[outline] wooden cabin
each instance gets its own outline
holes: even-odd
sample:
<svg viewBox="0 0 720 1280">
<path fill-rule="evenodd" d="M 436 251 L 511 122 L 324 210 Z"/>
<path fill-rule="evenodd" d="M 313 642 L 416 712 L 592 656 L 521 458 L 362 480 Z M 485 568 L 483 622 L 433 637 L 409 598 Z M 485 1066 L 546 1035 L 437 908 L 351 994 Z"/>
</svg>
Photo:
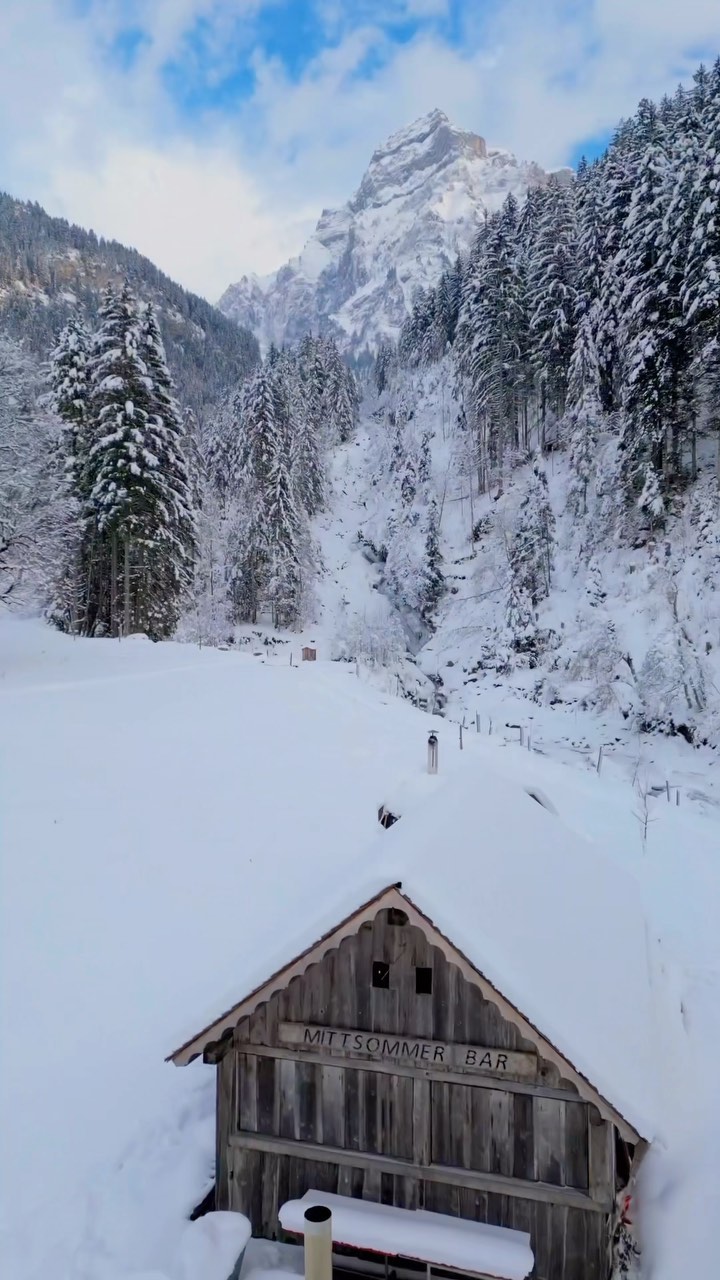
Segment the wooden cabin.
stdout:
<svg viewBox="0 0 720 1280">
<path fill-rule="evenodd" d="M 502 991 L 397 883 L 376 894 L 176 1050 L 170 1059 L 181 1066 L 200 1056 L 217 1072 L 216 1208 L 238 1210 L 251 1220 L 254 1235 L 281 1240 L 280 1207 L 312 1189 L 404 1208 L 425 1210 L 530 1233 L 535 1280 L 608 1280 L 616 1195 L 628 1182 L 634 1157 L 643 1145 L 640 1131 Z M 391 842 L 406 823 L 404 819 L 379 839 Z"/>
</svg>

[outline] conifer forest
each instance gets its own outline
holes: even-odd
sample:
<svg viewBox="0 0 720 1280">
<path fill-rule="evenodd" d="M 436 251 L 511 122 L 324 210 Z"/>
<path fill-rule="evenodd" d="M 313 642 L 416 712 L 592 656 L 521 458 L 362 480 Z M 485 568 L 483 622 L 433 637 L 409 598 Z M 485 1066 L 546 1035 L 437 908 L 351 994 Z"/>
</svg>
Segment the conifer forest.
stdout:
<svg viewBox="0 0 720 1280">
<path fill-rule="evenodd" d="M 335 453 L 363 428 L 367 518 L 355 533 L 355 545 L 378 569 L 380 591 L 393 606 L 391 646 L 415 653 L 435 630 L 453 590 L 443 527 L 453 489 L 465 486 L 472 513 L 465 544 L 472 558 L 494 546 L 491 615 L 477 606 L 477 666 L 488 672 L 562 665 L 562 641 L 542 609 L 558 582 L 557 555 L 563 546 L 583 568 L 582 598 L 600 613 L 611 587 L 603 557 L 608 548 L 648 548 L 652 558 L 679 520 L 690 530 L 700 581 L 715 584 L 720 466 L 720 62 L 659 103 L 645 101 L 618 128 L 604 156 L 551 176 L 486 217 L 472 245 L 435 280 L 422 281 L 397 342 L 384 338 L 369 363 L 320 333 L 258 358 L 248 341 L 235 378 L 214 379 L 211 396 L 180 397 L 165 354 L 163 305 L 145 300 L 129 282 L 107 285 L 94 306 L 74 310 L 41 359 L 13 312 L 1 313 L 0 595 L 6 606 L 35 596 L 59 628 L 86 635 L 148 634 L 226 644 L 243 623 L 301 630 L 313 617 L 316 588 L 326 570 L 317 536 L 317 518 L 331 519 L 338 486 Z M 698 714 L 709 701 L 701 625 L 693 635 L 677 611 L 646 674 L 649 680 L 669 664 Z M 560 506 L 548 488 L 548 468 L 567 468 Z M 357 621 L 343 653 L 354 658 L 371 641 L 360 642 Z M 609 666 L 623 658 L 608 619 Z"/>
</svg>

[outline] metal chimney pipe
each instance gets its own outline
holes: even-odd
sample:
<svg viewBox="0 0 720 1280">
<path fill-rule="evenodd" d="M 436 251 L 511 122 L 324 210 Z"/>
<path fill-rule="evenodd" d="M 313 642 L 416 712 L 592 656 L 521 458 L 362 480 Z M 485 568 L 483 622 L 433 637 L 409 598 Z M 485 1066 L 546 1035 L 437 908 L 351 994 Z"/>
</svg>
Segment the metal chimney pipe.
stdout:
<svg viewBox="0 0 720 1280">
<path fill-rule="evenodd" d="M 305 1280 L 332 1280 L 332 1212 L 327 1206 L 316 1205 L 308 1208 L 304 1214 L 304 1258 Z"/>
</svg>

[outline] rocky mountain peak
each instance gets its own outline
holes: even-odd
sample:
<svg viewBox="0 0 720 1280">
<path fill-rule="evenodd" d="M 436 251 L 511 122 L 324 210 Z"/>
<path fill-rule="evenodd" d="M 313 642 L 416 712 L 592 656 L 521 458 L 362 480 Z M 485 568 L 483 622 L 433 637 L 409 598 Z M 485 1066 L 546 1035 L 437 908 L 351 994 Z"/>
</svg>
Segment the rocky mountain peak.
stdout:
<svg viewBox="0 0 720 1280">
<path fill-rule="evenodd" d="M 314 233 L 300 255 L 267 278 L 246 277 L 226 290 L 218 305 L 225 314 L 254 331 L 263 347 L 296 341 L 307 331 L 333 334 L 344 351 L 354 355 L 374 350 L 382 337 L 396 338 L 418 289 L 433 284 L 458 253 L 467 250 L 486 214 L 499 208 L 510 191 L 521 200 L 530 186 L 544 184 L 547 175 L 537 165 L 518 161 L 510 152 L 488 147 L 483 137 L 458 128 L 437 108 L 392 134 L 373 154 L 355 195 L 341 209 L 323 210 Z"/>
<path fill-rule="evenodd" d="M 374 203 L 382 203 L 384 198 L 391 197 L 412 176 L 419 181 L 462 159 L 487 158 L 486 142 L 481 136 L 458 130 L 441 110 L 435 109 L 408 126 L 396 132 L 380 147 L 375 151 L 357 192 L 349 205 L 356 213 Z"/>
</svg>

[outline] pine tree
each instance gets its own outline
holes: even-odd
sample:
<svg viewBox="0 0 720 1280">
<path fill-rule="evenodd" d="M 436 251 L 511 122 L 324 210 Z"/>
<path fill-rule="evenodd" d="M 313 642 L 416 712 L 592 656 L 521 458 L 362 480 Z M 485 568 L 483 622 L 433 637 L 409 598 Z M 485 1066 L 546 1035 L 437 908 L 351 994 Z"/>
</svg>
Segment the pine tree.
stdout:
<svg viewBox="0 0 720 1280">
<path fill-rule="evenodd" d="M 628 497 L 654 519 L 661 518 L 666 481 L 664 472 L 666 424 L 674 413 L 673 341 L 674 299 L 667 294 L 665 273 L 660 252 L 662 223 L 669 192 L 670 177 L 665 135 L 654 111 L 647 107 L 640 124 L 645 143 L 616 262 L 622 270 L 623 284 L 621 299 L 626 370 L 623 392 L 623 405 L 626 417 L 622 441 L 624 460 L 623 476 Z"/>
<path fill-rule="evenodd" d="M 238 453 L 236 481 L 243 495 L 244 519 L 236 534 L 231 572 L 236 621 L 256 621 L 266 593 L 270 570 L 270 553 L 268 537 L 268 510 L 278 434 L 277 418 L 279 409 L 272 370 L 264 365 L 239 391 L 235 399 L 235 409 L 238 437 Z"/>
<path fill-rule="evenodd" d="M 105 625 L 114 636 L 138 628 L 157 638 L 172 634 L 191 577 L 194 531 L 186 464 L 181 451 L 182 422 L 174 402 L 162 344 L 153 311 L 139 315 L 136 301 L 127 282 L 118 295 L 108 289 L 100 313 L 101 324 L 93 345 L 91 406 L 94 439 L 89 454 L 89 488 L 88 507 L 98 590 L 89 610 L 90 623 Z"/>
<path fill-rule="evenodd" d="M 92 442 L 90 406 L 90 335 L 82 319 L 74 315 L 61 333 L 50 358 L 50 402 L 62 425 L 59 452 L 67 501 L 68 524 L 63 544 L 65 555 L 59 557 L 60 563 L 51 614 L 52 620 L 63 629 L 74 631 L 84 629 L 86 620 L 88 582 L 90 570 L 90 547 L 86 523 L 89 492 L 89 453 Z"/>
<path fill-rule="evenodd" d="M 534 609 L 542 599 L 549 595 L 552 569 L 555 520 L 550 501 L 546 474 L 539 459 L 536 459 L 519 508 L 516 526 L 509 546 L 509 559 L 514 592 L 519 593 L 518 601 L 524 592 Z"/>
<path fill-rule="evenodd" d="M 475 411 L 481 426 L 480 453 L 488 456 L 491 465 L 502 468 L 507 449 L 517 449 L 520 442 L 519 421 L 522 375 L 520 368 L 524 322 L 522 284 L 517 253 L 517 206 L 513 197 L 509 195 L 501 213 L 490 219 L 482 239 L 482 250 L 476 264 L 479 279 L 467 301 L 464 320 L 468 348 L 465 357 Z"/>
<path fill-rule="evenodd" d="M 324 451 L 320 411 L 321 396 L 316 393 L 311 378 L 305 375 L 303 355 L 308 349 L 301 347 L 296 356 L 285 353 L 274 370 L 277 385 L 286 407 L 296 498 L 310 518 L 323 507 L 326 485 Z M 311 353 L 311 373 L 314 361 Z"/>
<path fill-rule="evenodd" d="M 148 419 L 149 399 L 145 367 L 140 356 L 140 332 L 135 299 L 127 282 L 118 294 L 109 286 L 103 297 L 99 315 L 100 327 L 94 338 L 91 359 L 91 406 L 93 442 L 89 451 L 87 520 L 92 570 L 88 596 L 87 627 L 90 634 L 99 629 L 118 636 L 128 618 L 131 586 L 128 568 L 131 557 L 133 498 L 143 471 L 139 455 L 144 444 Z M 121 616 L 120 595 L 122 586 L 125 605 Z"/>
<path fill-rule="evenodd" d="M 716 473 L 720 486 L 720 412 L 717 407 L 720 402 L 720 59 L 717 59 L 710 76 L 696 82 L 698 136 L 695 150 L 698 156 L 692 191 L 692 223 L 682 295 L 684 308 L 696 336 L 695 343 L 700 372 L 706 371 L 709 415 L 718 435 Z"/>
<path fill-rule="evenodd" d="M 46 603 L 53 595 L 57 579 L 57 563 L 66 563 L 67 553 L 65 543 L 70 517 L 65 490 L 58 465 L 58 424 L 44 408 L 42 398 L 43 385 L 39 371 L 19 344 L 0 334 L 0 606 Z"/>
<path fill-rule="evenodd" d="M 576 225 L 573 188 L 552 177 L 543 195 L 533 249 L 529 284 L 530 325 L 533 341 L 533 351 L 540 386 L 542 429 L 544 433 L 548 408 L 558 418 L 564 412 L 569 366 L 573 347 L 577 304 L 576 263 Z"/>
<path fill-rule="evenodd" d="M 602 202 L 602 184 L 603 170 L 596 160 L 592 165 L 578 170 L 577 193 L 578 231 L 577 250 L 577 315 L 578 323 L 587 315 L 590 321 L 590 335 L 595 351 L 598 379 L 598 395 L 601 403 L 609 409 L 613 405 L 615 368 L 613 364 L 601 365 L 598 349 L 602 327 L 601 301 L 606 264 L 605 251 L 606 231 Z M 568 401 L 572 394 L 568 386 Z"/>
<path fill-rule="evenodd" d="M 585 584 L 585 592 L 589 605 L 593 608 L 599 608 L 605 600 L 607 595 L 603 585 L 601 568 L 597 557 L 593 556 L 588 563 Z"/>
<path fill-rule="evenodd" d="M 145 550 L 139 567 L 138 618 L 145 616 L 153 634 L 166 636 L 171 634 L 191 582 L 196 543 L 194 483 L 189 471 L 186 443 L 189 423 L 183 416 L 176 400 L 161 333 L 153 304 L 147 304 L 140 311 L 140 355 L 145 364 L 149 398 L 149 411 L 147 448 L 157 460 L 159 477 L 153 473 L 156 508 L 154 520 L 148 525 L 147 535 L 151 543 Z"/>
<path fill-rule="evenodd" d="M 570 364 L 567 397 L 567 410 L 563 422 L 569 445 L 569 459 L 573 477 L 568 495 L 568 507 L 577 515 L 586 515 L 588 488 L 594 465 L 600 414 L 600 371 L 593 335 L 592 308 L 582 316 L 578 326 Z"/>
<path fill-rule="evenodd" d="M 527 655 L 533 660 L 536 654 L 538 646 L 538 633 L 532 601 L 527 590 L 518 579 L 515 570 L 511 565 L 505 613 L 505 623 L 512 649 L 519 654 Z"/>
<path fill-rule="evenodd" d="M 627 120 L 617 129 L 601 167 L 602 183 L 599 200 L 601 221 L 603 230 L 603 267 L 595 338 L 601 375 L 602 406 L 606 412 L 614 411 L 619 405 L 621 384 L 623 376 L 622 343 L 620 334 L 622 271 L 618 259 L 623 231 L 635 183 L 636 145 L 633 122 Z"/>
<path fill-rule="evenodd" d="M 424 431 L 421 437 L 417 465 L 417 475 L 418 483 L 423 486 L 427 486 L 430 480 L 431 470 L 431 457 L 430 444 L 431 436 L 428 431 Z"/>
<path fill-rule="evenodd" d="M 348 442 L 354 430 L 358 405 L 357 389 L 352 374 L 342 361 L 334 341 L 330 339 L 325 344 L 326 389 L 325 398 L 329 419 L 336 439 L 341 443 Z"/>
<path fill-rule="evenodd" d="M 90 355 L 91 341 L 89 332 L 81 317 L 73 316 L 61 333 L 56 346 L 50 356 L 50 382 L 52 407 L 63 423 L 63 434 L 61 446 L 66 483 L 71 494 L 79 500 L 84 496 L 85 478 L 90 441 L 89 436 Z"/>
<path fill-rule="evenodd" d="M 399 474 L 400 480 L 400 494 L 402 505 L 406 508 L 412 507 L 417 493 L 418 479 L 416 460 L 414 454 L 414 441 L 410 441 L 406 436 L 401 466 Z"/>
<path fill-rule="evenodd" d="M 269 490 L 267 510 L 267 542 L 269 565 L 268 593 L 275 625 L 279 627 L 293 627 L 297 621 L 300 611 L 302 584 L 302 518 L 294 499 L 292 479 L 287 454 L 282 439 L 278 438 L 275 445 L 269 478 Z"/>
<path fill-rule="evenodd" d="M 436 501 L 433 497 L 428 507 L 426 521 L 425 548 L 425 556 L 421 574 L 420 595 L 420 612 L 425 622 L 429 623 L 445 590 L 445 581 L 442 569 L 442 557 L 439 538 L 439 515 Z"/>
<path fill-rule="evenodd" d="M 392 344 L 384 338 L 379 344 L 374 367 L 374 380 L 378 394 L 382 394 L 387 386 L 394 359 L 394 350 Z"/>
</svg>

